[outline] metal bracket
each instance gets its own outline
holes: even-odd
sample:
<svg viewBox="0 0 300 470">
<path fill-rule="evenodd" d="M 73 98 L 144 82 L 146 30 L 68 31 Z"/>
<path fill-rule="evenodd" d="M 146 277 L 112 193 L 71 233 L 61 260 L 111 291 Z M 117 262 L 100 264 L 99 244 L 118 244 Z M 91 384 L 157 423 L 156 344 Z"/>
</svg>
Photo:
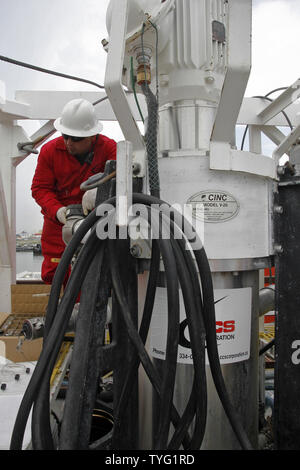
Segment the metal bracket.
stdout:
<svg viewBox="0 0 300 470">
<path fill-rule="evenodd" d="M 275 150 L 273 153 L 273 158 L 277 164 L 278 164 L 280 157 L 281 157 L 290 150 L 291 146 L 300 138 L 300 123 L 280 144 Z"/>
<path fill-rule="evenodd" d="M 122 130 L 126 140 L 132 142 L 133 151 L 145 150 L 145 145 L 141 134 L 134 118 L 122 85 L 122 76 L 125 52 L 125 47 L 128 16 L 128 0 L 122 2 L 114 0 L 109 46 L 106 69 L 105 80 L 105 89 L 111 105 Z"/>
<path fill-rule="evenodd" d="M 36 154 L 40 153 L 34 147 L 34 142 L 32 142 L 28 141 L 30 142 L 18 143 L 17 146 L 18 150 L 24 152 L 28 154 L 32 153 Z"/>
<path fill-rule="evenodd" d="M 117 161 L 116 184 L 116 224 L 120 227 L 128 226 L 129 218 L 128 213 L 129 209 L 132 205 L 132 146 L 131 142 L 126 141 L 122 141 L 117 143 Z"/>
<path fill-rule="evenodd" d="M 300 79 L 295 82 L 281 94 L 264 108 L 258 115 L 258 116 L 264 124 L 269 121 L 297 99 L 300 95 Z"/>
<path fill-rule="evenodd" d="M 126 140 L 132 143 L 133 157 L 133 162 L 138 170 L 138 177 L 144 177 L 146 173 L 146 154 L 144 141 L 130 107 L 126 94 L 122 85 L 122 76 L 125 53 L 126 34 L 127 30 L 128 12 L 128 0 L 122 2 L 114 0 L 109 46 L 105 78 L 105 88 L 112 108 L 119 123 Z"/>
</svg>

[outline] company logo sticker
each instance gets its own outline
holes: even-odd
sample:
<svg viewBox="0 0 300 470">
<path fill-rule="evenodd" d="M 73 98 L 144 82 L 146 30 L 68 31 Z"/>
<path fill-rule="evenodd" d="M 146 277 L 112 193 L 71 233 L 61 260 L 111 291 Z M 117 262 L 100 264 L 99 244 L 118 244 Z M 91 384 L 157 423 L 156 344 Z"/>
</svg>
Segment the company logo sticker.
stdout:
<svg viewBox="0 0 300 470">
<path fill-rule="evenodd" d="M 207 191 L 202 191 L 192 196 L 188 199 L 187 204 L 191 204 L 192 208 L 193 217 L 208 223 L 217 223 L 224 222 L 233 218 L 238 214 L 240 207 L 238 202 L 233 195 L 227 192 L 219 190 L 205 190 Z"/>
<path fill-rule="evenodd" d="M 243 361 L 249 359 L 250 355 L 251 323 L 251 301 L 252 293 L 251 288 L 242 288 L 238 289 L 215 289 L 216 333 L 220 364 L 228 364 Z M 151 326 L 151 353 L 154 358 L 165 359 L 165 352 L 168 321 L 167 314 L 166 289 L 159 288 L 157 293 Z M 180 306 L 181 312 L 178 354 L 177 363 L 193 364 L 193 360 L 187 321 L 185 314 L 182 296 L 180 296 Z M 206 356 L 206 362 L 208 365 L 208 359 Z"/>
</svg>

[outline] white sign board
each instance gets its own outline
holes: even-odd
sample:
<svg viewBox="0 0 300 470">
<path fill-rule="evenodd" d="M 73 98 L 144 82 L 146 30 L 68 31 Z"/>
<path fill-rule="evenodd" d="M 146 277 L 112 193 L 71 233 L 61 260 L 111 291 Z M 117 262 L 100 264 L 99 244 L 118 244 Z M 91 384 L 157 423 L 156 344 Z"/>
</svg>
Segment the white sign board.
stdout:
<svg viewBox="0 0 300 470">
<path fill-rule="evenodd" d="M 217 289 L 214 291 L 215 299 L 216 323 L 216 334 L 219 356 L 221 364 L 228 364 L 243 361 L 249 359 L 250 355 L 251 321 L 251 288 L 242 288 L 238 289 Z M 163 288 L 158 288 L 157 290 L 151 325 L 151 348 L 150 352 L 152 357 L 164 360 L 165 356 L 168 318 L 167 315 L 167 291 Z M 180 337 L 177 363 L 193 364 L 192 352 L 190 347 L 189 334 L 186 319 L 183 299 L 180 292 Z M 206 356 L 206 361 L 208 364 L 208 359 Z"/>
</svg>

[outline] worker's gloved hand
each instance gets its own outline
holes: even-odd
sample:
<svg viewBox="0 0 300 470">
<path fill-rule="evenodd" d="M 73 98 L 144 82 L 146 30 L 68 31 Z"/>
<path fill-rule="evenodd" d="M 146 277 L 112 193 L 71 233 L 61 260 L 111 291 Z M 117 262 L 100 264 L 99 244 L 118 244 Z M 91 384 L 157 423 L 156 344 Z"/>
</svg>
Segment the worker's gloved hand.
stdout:
<svg viewBox="0 0 300 470">
<path fill-rule="evenodd" d="M 93 188 L 93 189 L 86 191 L 83 196 L 82 201 L 82 206 L 84 215 L 87 216 L 89 212 L 93 210 L 95 207 L 96 198 L 97 192 L 97 188 Z"/>
<path fill-rule="evenodd" d="M 66 207 L 62 207 L 59 209 L 58 210 L 56 214 L 56 217 L 60 223 L 61 222 L 63 225 L 67 222 L 66 218 L 66 214 L 67 208 Z"/>
</svg>

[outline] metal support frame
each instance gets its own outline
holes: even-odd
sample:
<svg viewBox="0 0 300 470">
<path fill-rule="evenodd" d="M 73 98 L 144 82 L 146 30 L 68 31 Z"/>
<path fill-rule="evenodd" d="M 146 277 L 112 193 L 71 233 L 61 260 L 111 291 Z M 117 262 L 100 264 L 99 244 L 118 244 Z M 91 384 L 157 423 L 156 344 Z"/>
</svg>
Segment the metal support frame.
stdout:
<svg viewBox="0 0 300 470">
<path fill-rule="evenodd" d="M 132 146 L 130 142 L 124 141 L 126 142 L 119 142 L 117 148 L 117 161 L 116 194 L 116 222 L 118 227 L 128 226 L 128 213 L 129 209 L 132 205 Z"/>
<path fill-rule="evenodd" d="M 0 296 L 1 304 L 1 308 L 0 310 L 4 311 L 5 307 L 9 313 L 11 311 L 10 304 L 11 300 L 10 295 L 11 270 L 14 263 L 14 259 L 12 251 L 13 248 L 10 242 L 10 229 L 7 211 L 6 203 L 2 178 L 1 171 L 0 174 L 0 221 L 1 219 L 0 228 L 0 278 L 1 292 Z M 5 289 L 5 284 L 9 283 L 8 289 Z"/>
<path fill-rule="evenodd" d="M 233 157 L 231 153 L 231 147 L 230 143 L 234 137 L 235 128 L 250 73 L 251 63 L 251 1 L 247 0 L 247 14 L 245 15 L 245 3 L 244 1 L 240 12 L 241 2 L 234 0 L 229 5 L 229 17 L 228 64 L 223 87 L 213 130 L 211 137 L 210 156 L 210 167 L 213 169 L 234 169 L 232 162 Z M 243 18 L 243 21 L 238 21 L 236 17 Z"/>
<path fill-rule="evenodd" d="M 258 115 L 259 119 L 261 119 L 262 123 L 264 124 L 271 120 L 275 116 L 291 104 L 297 100 L 300 95 L 300 81 L 299 79 L 295 82 L 274 100 L 265 107 Z"/>
<path fill-rule="evenodd" d="M 12 259 L 13 257 L 9 241 L 10 237 L 9 228 L 9 224 L 6 204 L 3 183 L 2 176 L 0 172 L 0 218 L 1 222 L 0 227 L 0 258 L 2 267 L 8 267 L 12 265 Z"/>
<path fill-rule="evenodd" d="M 267 104 L 262 99 L 259 105 L 264 107 L 255 113 L 256 117 L 252 122 L 246 122 L 249 127 L 249 152 L 237 152 L 232 141 L 236 124 L 241 120 L 243 99 L 251 67 L 251 1 L 248 1 L 248 15 L 244 14 L 245 5 L 243 4 L 243 15 L 240 14 L 241 2 L 234 0 L 230 3 L 230 12 L 229 17 L 231 22 L 229 26 L 228 65 L 214 127 L 211 138 L 210 155 L 210 169 L 224 170 L 243 171 L 269 177 L 276 180 L 279 160 L 284 154 L 288 155 L 291 147 L 300 137 L 300 127 L 296 119 L 296 128 L 286 137 L 276 128 L 272 122 L 284 110 L 294 104 L 300 95 L 300 80 L 296 81 L 273 101 Z M 269 158 L 261 154 L 261 132 L 265 133 L 277 146 L 273 153 L 271 163 Z M 242 20 L 237 22 L 237 16 Z M 246 55 L 244 51 L 249 51 Z"/>
<path fill-rule="evenodd" d="M 260 131 L 267 137 L 277 146 L 284 140 L 286 136 L 275 126 L 271 126 L 263 125 L 264 126 L 259 126 Z M 285 153 L 289 154 L 289 150 Z"/>
<path fill-rule="evenodd" d="M 290 150 L 292 145 L 295 144 L 300 137 L 300 125 L 298 125 L 278 146 L 273 153 L 273 158 L 276 164 L 278 165 L 279 161 L 280 158 L 286 153 Z"/>
<path fill-rule="evenodd" d="M 8 120 L 0 123 L 0 139 L 1 143 L 0 154 L 1 197 L 0 207 L 1 215 L 1 239 L 0 262 L 0 308 L 2 312 L 11 313 L 11 284 L 15 283 L 16 275 L 16 196 L 16 168 L 14 158 L 20 154 L 17 148 L 17 144 L 20 140 L 24 140 L 28 139 L 22 128 L 13 122 Z"/>
<path fill-rule="evenodd" d="M 276 294 L 275 298 L 276 304 L 275 310 L 276 314 L 275 327 L 275 347 L 274 416 L 275 445 L 278 450 L 299 450 L 300 423 L 299 378 L 300 356 L 300 318 L 299 314 L 300 304 L 300 273 L 299 269 L 300 247 L 300 223 L 299 219 L 300 205 L 300 176 L 287 174 L 280 179 L 275 204 L 282 209 L 275 214 L 275 241 L 277 252 L 275 259 L 275 278 Z"/>
<path fill-rule="evenodd" d="M 11 253 L 10 265 L 7 264 L 8 259 L 1 261 L 0 272 L 0 282 L 1 288 L 0 301 L 1 309 L 9 313 L 11 309 L 10 300 L 10 285 L 15 282 L 15 241 L 16 213 L 15 202 L 16 180 L 16 166 L 20 163 L 29 155 L 28 151 L 18 150 L 18 144 L 24 142 L 33 142 L 32 149 L 38 149 L 46 139 L 50 137 L 54 131 L 53 126 L 53 121 L 59 114 L 63 105 L 71 99 L 82 96 L 93 102 L 106 95 L 98 92 L 64 92 L 18 91 L 16 95 L 17 101 L 13 102 L 2 100 L 0 104 L 1 153 L 0 168 L 2 177 L 1 208 L 7 213 L 4 243 L 1 247 L 1 252 Z M 289 92 L 284 92 L 284 99 L 278 98 L 276 110 L 277 114 L 274 114 L 275 106 L 267 122 L 263 124 L 262 111 L 270 106 L 263 99 L 247 98 L 243 99 L 237 118 L 235 115 L 227 134 L 231 136 L 235 118 L 237 125 L 250 125 L 251 140 L 250 147 L 251 152 L 240 152 L 231 148 L 230 144 L 223 142 L 216 126 L 212 138 L 212 161 L 216 168 L 237 171 L 247 171 L 277 178 L 275 160 L 257 153 L 260 145 L 261 131 L 278 146 L 273 155 L 289 154 L 289 146 L 294 143 L 295 132 L 287 137 L 277 128 L 288 124 L 281 112 L 283 106 L 293 126 L 297 128 L 298 120 L 299 105 L 291 101 L 298 96 L 299 84 L 297 80 L 298 87 L 293 85 L 289 88 Z M 104 121 L 115 121 L 119 114 L 119 104 L 114 110 L 107 100 L 96 106 L 98 118 Z M 49 120 L 29 138 L 21 126 L 16 123 L 15 119 L 26 120 Z M 140 117 L 138 112 L 135 108 L 132 95 L 126 94 L 126 105 L 130 110 L 130 114 L 126 114 L 126 120 L 138 121 Z M 141 150 L 134 152 L 133 159 L 137 162 L 137 156 L 140 151 L 141 161 L 144 162 L 144 147 L 138 129 L 135 129 L 137 142 L 141 145 Z M 143 114 L 146 115 L 144 98 L 142 94 L 139 101 L 143 109 Z M 121 87 L 119 77 L 117 84 Z M 221 126 L 222 120 L 216 122 Z M 215 140 L 218 135 L 219 141 Z M 298 137 L 298 128 L 296 132 Z"/>
<path fill-rule="evenodd" d="M 113 355 L 114 359 L 114 409 L 119 411 L 115 417 L 114 428 L 112 443 L 112 448 L 122 450 L 134 450 L 138 449 L 139 430 L 139 406 L 138 383 L 138 367 L 131 373 L 130 382 L 131 392 L 125 407 L 120 406 L 124 384 L 128 378 L 128 371 L 124 365 L 124 360 L 126 360 L 128 365 L 134 363 L 138 364 L 138 359 L 137 352 L 129 338 L 128 331 L 123 318 L 117 300 L 113 297 L 112 325 L 113 329 L 112 337 L 115 347 Z M 137 327 L 138 321 L 137 288 L 136 271 L 136 261 L 130 254 L 128 240 L 123 240 L 121 247 L 119 242 L 118 260 L 119 258 L 121 270 L 120 274 L 121 278 L 124 282 L 123 286 L 131 316 L 133 324 Z"/>
<path fill-rule="evenodd" d="M 37 149 L 56 132 L 53 126 L 53 122 L 60 114 L 64 104 L 72 99 L 83 97 L 93 103 L 106 96 L 105 93 L 97 92 L 45 91 L 16 91 L 16 101 L 1 99 L 0 104 L 0 134 L 1 138 L 0 161 L 0 173 L 2 177 L 1 202 L 1 211 L 4 215 L 1 225 L 0 281 L 1 290 L 0 295 L 0 310 L 11 313 L 10 285 L 16 283 L 16 258 L 15 254 L 16 219 L 16 167 L 31 153 Z M 116 117 L 108 100 L 105 100 L 95 107 L 99 119 L 105 121 L 116 121 Z M 47 121 L 34 134 L 29 137 L 17 120 L 32 121 L 40 120 Z M 139 114 L 135 107 L 133 94 L 127 94 L 126 98 L 133 117 L 132 122 L 141 120 Z M 145 101 L 143 95 L 140 95 L 140 105 L 145 114 Z"/>
<path fill-rule="evenodd" d="M 246 0 L 242 2 L 238 0 L 232 0 L 229 4 L 229 24 L 228 29 L 229 33 L 228 44 L 228 64 L 220 100 L 211 139 L 212 142 L 231 142 L 235 132 L 235 128 L 241 106 L 250 74 L 251 64 L 251 0 Z M 213 153 L 211 157 L 213 160 Z"/>
<path fill-rule="evenodd" d="M 111 105 L 122 130 L 126 140 L 131 142 L 134 155 L 134 161 L 140 165 L 140 176 L 145 175 L 145 147 L 143 139 L 133 115 L 126 95 L 122 85 L 122 78 L 125 50 L 125 39 L 127 30 L 128 12 L 128 0 L 119 1 L 114 0 L 113 7 L 111 30 L 105 78 L 105 89 Z"/>
<path fill-rule="evenodd" d="M 250 73 L 251 63 L 251 1 L 247 0 L 246 11 L 244 3 L 234 0 L 229 5 L 230 11 L 229 15 L 230 23 L 229 28 L 228 61 L 228 65 L 211 139 L 210 152 L 210 168 L 216 170 L 228 170 L 245 172 L 277 179 L 276 163 L 268 157 L 261 155 L 261 137 L 257 123 L 252 123 L 250 130 L 250 152 L 241 151 L 235 150 L 233 141 L 235 133 L 235 128 L 238 121 L 245 91 Z"/>
</svg>

